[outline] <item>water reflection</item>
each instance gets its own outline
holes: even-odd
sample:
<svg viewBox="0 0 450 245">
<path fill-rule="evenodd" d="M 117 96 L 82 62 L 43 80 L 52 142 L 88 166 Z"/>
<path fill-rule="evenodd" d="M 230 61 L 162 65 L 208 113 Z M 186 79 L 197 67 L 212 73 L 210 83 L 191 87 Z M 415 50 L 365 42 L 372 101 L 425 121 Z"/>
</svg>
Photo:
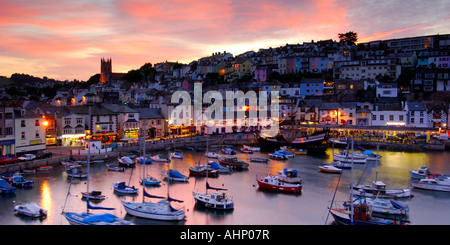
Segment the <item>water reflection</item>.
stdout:
<svg viewBox="0 0 450 245">
<path fill-rule="evenodd" d="M 53 202 L 51 194 L 50 187 L 48 180 L 44 180 L 41 184 L 40 191 L 41 199 L 40 206 L 44 209 L 48 211 L 49 214 L 52 209 L 53 211 Z M 50 215 L 47 217 L 48 221 L 48 222 L 52 222 L 52 216 Z"/>
</svg>

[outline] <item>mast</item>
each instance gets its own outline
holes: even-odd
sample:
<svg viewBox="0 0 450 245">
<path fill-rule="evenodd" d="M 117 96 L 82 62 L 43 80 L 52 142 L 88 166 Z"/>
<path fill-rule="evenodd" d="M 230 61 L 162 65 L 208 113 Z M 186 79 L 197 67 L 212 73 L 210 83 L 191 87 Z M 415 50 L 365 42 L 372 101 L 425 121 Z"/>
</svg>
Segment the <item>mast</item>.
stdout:
<svg viewBox="0 0 450 245">
<path fill-rule="evenodd" d="M 353 146 L 354 142 L 353 138 L 352 136 L 351 146 L 352 152 L 351 169 L 351 185 L 350 194 L 351 212 L 351 225 L 354 225 L 353 221 L 354 215 L 353 198 L 353 171 L 354 163 L 353 159 L 354 153 L 353 155 L 354 144 Z"/>
<path fill-rule="evenodd" d="M 143 185 L 143 191 L 144 189 L 145 184 L 144 181 L 146 176 L 145 175 L 146 156 L 146 151 L 145 153 L 146 148 L 146 144 L 145 133 L 142 132 L 145 132 L 145 128 L 146 124 L 144 120 L 144 129 L 141 129 L 141 131 L 143 142 L 143 177 L 142 181 Z M 143 195 L 143 201 L 144 203 L 144 199 L 145 195 Z"/>
<path fill-rule="evenodd" d="M 92 131 L 92 127 L 91 122 L 92 124 L 91 113 L 91 107 L 92 106 L 88 105 L 88 112 L 90 123 L 90 128 L 91 136 L 89 137 L 88 144 L 87 164 L 87 182 L 86 180 L 87 186 L 87 193 L 88 197 L 87 199 L 87 203 L 89 203 L 89 177 L 90 161 L 90 157 L 91 141 Z M 89 213 L 89 209 L 88 205 L 86 205 L 87 213 Z"/>
</svg>

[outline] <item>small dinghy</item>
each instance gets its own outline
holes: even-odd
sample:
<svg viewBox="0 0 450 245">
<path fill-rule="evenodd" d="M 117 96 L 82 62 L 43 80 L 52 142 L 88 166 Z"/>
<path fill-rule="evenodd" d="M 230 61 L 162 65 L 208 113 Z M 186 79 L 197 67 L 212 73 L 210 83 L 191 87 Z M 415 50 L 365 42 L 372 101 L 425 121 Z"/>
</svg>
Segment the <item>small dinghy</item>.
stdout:
<svg viewBox="0 0 450 245">
<path fill-rule="evenodd" d="M 120 182 L 113 183 L 114 191 L 119 192 L 117 193 L 128 194 L 136 194 L 138 192 L 138 188 L 136 188 L 133 186 L 129 186 L 125 184 L 126 183 L 122 181 Z"/>
</svg>

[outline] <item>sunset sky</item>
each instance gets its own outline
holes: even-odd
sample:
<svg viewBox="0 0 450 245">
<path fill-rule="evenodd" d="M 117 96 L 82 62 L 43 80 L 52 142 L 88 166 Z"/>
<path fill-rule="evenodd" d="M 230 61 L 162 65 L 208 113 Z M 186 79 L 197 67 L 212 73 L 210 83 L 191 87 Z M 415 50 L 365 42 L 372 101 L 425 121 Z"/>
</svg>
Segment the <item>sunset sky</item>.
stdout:
<svg viewBox="0 0 450 245">
<path fill-rule="evenodd" d="M 292 44 L 329 39 L 337 40 L 337 34 L 349 31 L 358 32 L 359 42 L 375 40 L 438 34 L 450 34 L 450 0 L 377 0 L 223 0 L 219 1 L 155 0 L 0 0 L 0 76 L 10 77 L 14 73 L 23 73 L 41 77 L 46 76 L 50 78 L 87 80 L 91 76 L 100 72 L 100 61 L 101 57 L 112 58 L 113 72 L 124 72 L 135 69 L 148 62 L 154 64 L 160 62 L 169 61 L 186 63 L 219 52 L 227 51 L 237 55 L 250 50 L 257 51 L 261 48 L 278 47 L 288 43 Z"/>
</svg>

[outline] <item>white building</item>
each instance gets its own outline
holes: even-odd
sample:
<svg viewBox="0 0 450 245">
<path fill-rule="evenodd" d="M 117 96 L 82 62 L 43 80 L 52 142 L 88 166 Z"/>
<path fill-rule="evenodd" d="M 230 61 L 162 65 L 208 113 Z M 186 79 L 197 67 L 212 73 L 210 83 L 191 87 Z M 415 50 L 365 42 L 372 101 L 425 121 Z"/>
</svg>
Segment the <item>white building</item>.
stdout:
<svg viewBox="0 0 450 245">
<path fill-rule="evenodd" d="M 427 116 L 427 110 L 425 104 L 421 102 L 406 102 L 405 107 L 405 112 L 406 110 L 408 116 L 407 121 L 407 126 L 412 127 L 428 127 Z"/>
<path fill-rule="evenodd" d="M 401 105 L 397 104 L 391 105 L 383 104 L 379 104 L 374 106 L 374 110 L 371 111 L 372 116 L 371 125 L 374 126 L 403 126 L 407 125 L 408 113 L 407 111 L 402 110 Z"/>
<path fill-rule="evenodd" d="M 34 153 L 38 151 L 46 149 L 46 143 L 45 138 L 46 136 L 45 127 L 43 124 L 44 119 L 38 115 L 30 111 L 23 109 L 15 110 L 15 154 L 20 155 L 27 153 Z"/>
</svg>

